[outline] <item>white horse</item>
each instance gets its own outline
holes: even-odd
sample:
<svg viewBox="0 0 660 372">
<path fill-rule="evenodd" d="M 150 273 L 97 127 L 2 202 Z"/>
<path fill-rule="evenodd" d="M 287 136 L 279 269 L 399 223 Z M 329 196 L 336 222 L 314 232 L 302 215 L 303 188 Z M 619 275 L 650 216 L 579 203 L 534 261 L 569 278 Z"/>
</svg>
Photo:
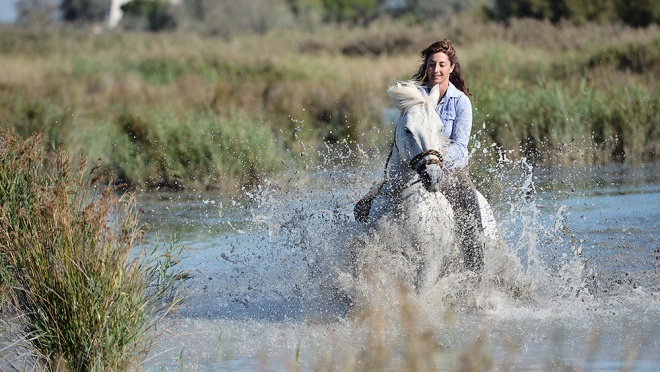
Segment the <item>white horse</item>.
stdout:
<svg viewBox="0 0 660 372">
<path fill-rule="evenodd" d="M 454 213 L 447 198 L 440 191 L 444 176 L 442 153 L 450 141 L 441 135 L 443 124 L 435 109 L 439 96 L 439 90 L 436 85 L 428 95 L 414 82 L 400 82 L 388 88 L 388 93 L 395 107 L 399 111 L 391 153 L 387 163 L 385 180 L 381 186 L 356 205 L 356 217 L 366 224 L 373 236 L 390 256 L 395 258 L 395 271 L 411 281 L 416 290 L 432 285 L 440 278 L 452 272 L 463 270 L 463 253 L 455 238 Z M 481 212 L 483 229 L 486 239 L 494 242 L 500 239 L 492 209 L 482 194 L 476 191 Z M 358 217 L 360 207 L 364 218 Z"/>
</svg>

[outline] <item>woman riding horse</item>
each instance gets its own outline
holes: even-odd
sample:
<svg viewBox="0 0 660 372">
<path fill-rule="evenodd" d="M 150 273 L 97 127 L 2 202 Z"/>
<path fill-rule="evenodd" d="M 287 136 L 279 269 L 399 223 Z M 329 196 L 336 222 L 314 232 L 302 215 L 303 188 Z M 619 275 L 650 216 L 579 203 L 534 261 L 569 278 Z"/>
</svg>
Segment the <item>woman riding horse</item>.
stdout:
<svg viewBox="0 0 660 372">
<path fill-rule="evenodd" d="M 469 97 L 469 89 L 461 73 L 460 64 L 454 48 L 449 40 L 445 39 L 434 42 L 420 53 L 423 60 L 413 78 L 425 87 L 428 92 L 433 86 L 438 85 L 440 89 L 440 99 L 436 109 L 444 125 L 443 133 L 451 142 L 444 154 L 444 162 L 448 175 L 442 185 L 442 191 L 449 201 L 453 209 L 457 221 L 459 241 L 463 246 L 465 252 L 472 252 L 465 257 L 467 268 L 476 271 L 481 271 L 483 264 L 483 234 L 481 214 L 476 195 L 476 189 L 468 173 L 468 152 L 467 147 L 472 127 L 472 107 Z"/>
<path fill-rule="evenodd" d="M 444 39 L 435 42 L 421 52 L 422 62 L 413 78 L 428 94 L 435 85 L 440 89 L 440 97 L 436 109 L 444 125 L 443 133 L 451 142 L 442 155 L 444 160 L 445 177 L 441 187 L 442 192 L 448 200 L 453 210 L 457 225 L 457 236 L 463 252 L 466 268 L 479 273 L 483 268 L 484 237 L 481 212 L 477 199 L 476 189 L 468 173 L 468 152 L 467 148 L 472 126 L 472 108 L 467 85 L 462 76 L 459 62 L 454 48 L 448 39 Z M 370 205 L 366 206 L 363 201 L 378 193 L 378 187 L 372 191 L 355 206 L 356 219 L 365 222 L 364 214 L 368 216 Z"/>
</svg>

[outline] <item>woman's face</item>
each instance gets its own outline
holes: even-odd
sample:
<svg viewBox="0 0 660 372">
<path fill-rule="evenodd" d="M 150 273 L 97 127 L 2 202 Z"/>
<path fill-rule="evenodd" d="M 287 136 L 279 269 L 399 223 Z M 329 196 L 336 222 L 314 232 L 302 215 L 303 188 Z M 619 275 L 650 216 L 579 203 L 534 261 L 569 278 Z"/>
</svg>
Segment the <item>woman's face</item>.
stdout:
<svg viewBox="0 0 660 372">
<path fill-rule="evenodd" d="M 427 71 L 429 90 L 434 86 L 439 84 L 442 89 L 440 90 L 446 90 L 448 86 L 450 73 L 453 71 L 453 66 L 450 61 L 448 56 L 443 52 L 438 52 L 429 56 L 426 67 Z"/>
</svg>

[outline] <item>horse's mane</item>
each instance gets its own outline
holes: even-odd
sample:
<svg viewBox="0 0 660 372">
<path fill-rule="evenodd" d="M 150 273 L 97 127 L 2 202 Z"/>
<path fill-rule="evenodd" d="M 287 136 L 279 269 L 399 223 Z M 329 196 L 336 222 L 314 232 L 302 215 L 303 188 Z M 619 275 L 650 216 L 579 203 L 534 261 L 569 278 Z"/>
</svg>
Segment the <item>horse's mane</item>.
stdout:
<svg viewBox="0 0 660 372">
<path fill-rule="evenodd" d="M 420 104 L 433 104 L 421 86 L 413 80 L 398 82 L 387 89 L 387 92 L 395 108 L 400 111 L 404 111 L 413 106 Z"/>
</svg>

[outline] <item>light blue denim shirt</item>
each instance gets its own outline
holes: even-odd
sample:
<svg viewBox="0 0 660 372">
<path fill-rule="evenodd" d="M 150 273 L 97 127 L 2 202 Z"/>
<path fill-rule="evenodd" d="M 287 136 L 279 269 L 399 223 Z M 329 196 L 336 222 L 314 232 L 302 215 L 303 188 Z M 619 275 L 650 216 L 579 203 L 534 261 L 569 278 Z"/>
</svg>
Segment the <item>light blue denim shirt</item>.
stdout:
<svg viewBox="0 0 660 372">
<path fill-rule="evenodd" d="M 446 169 L 462 168 L 468 166 L 468 149 L 467 149 L 472 127 L 472 106 L 469 97 L 459 90 L 450 82 L 447 91 L 438 104 L 436 109 L 444 125 L 442 134 L 451 140 L 450 144 L 446 150 L 444 158 Z M 428 87 L 424 86 L 425 91 L 428 93 Z"/>
</svg>

